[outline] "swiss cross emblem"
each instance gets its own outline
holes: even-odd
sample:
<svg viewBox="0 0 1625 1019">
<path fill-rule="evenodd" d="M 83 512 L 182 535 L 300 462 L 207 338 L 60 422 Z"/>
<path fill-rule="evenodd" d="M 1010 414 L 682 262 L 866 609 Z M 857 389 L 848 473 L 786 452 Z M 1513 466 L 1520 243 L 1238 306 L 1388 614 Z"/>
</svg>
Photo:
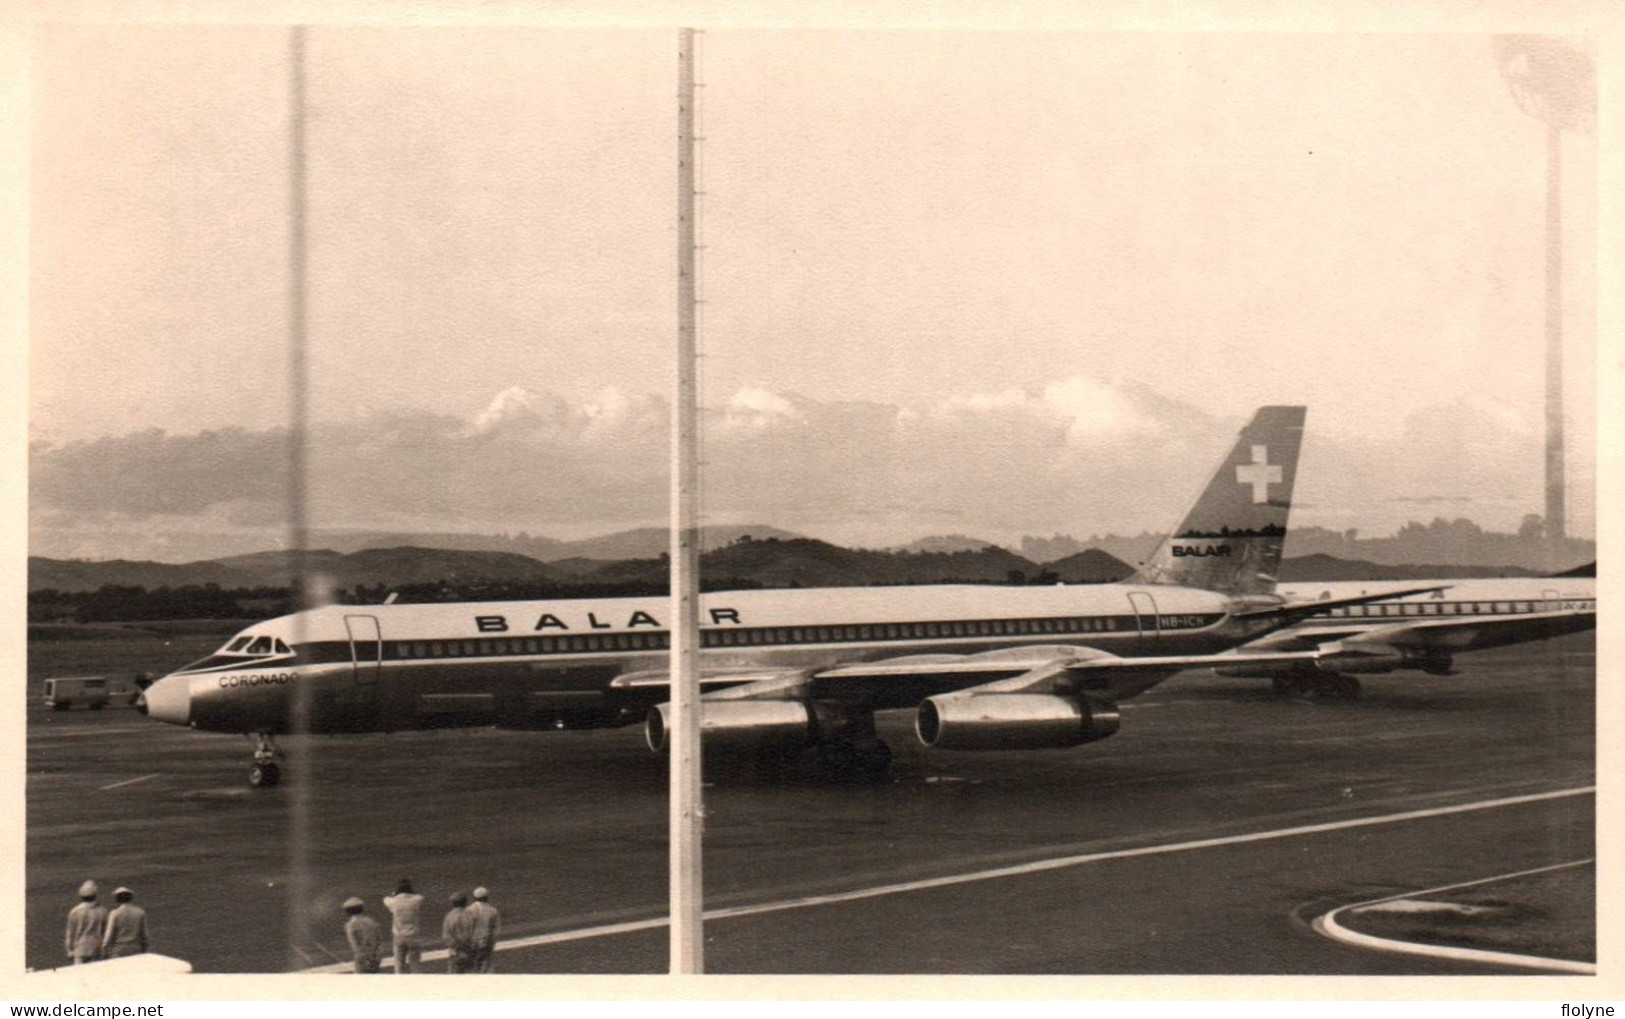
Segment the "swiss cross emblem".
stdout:
<svg viewBox="0 0 1625 1019">
<path fill-rule="evenodd" d="M 1268 486 L 1273 483 L 1279 483 L 1283 480 L 1282 467 L 1268 463 L 1267 445 L 1252 445 L 1251 450 L 1251 463 L 1238 465 L 1236 469 L 1237 483 L 1252 486 L 1251 501 L 1255 504 L 1268 502 Z"/>
</svg>

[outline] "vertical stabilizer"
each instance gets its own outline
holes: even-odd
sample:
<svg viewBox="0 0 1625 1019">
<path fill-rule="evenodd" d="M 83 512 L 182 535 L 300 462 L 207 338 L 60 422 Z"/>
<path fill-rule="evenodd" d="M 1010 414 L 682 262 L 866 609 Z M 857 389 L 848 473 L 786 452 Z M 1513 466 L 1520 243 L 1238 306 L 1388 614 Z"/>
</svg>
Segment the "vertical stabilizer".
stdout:
<svg viewBox="0 0 1625 1019">
<path fill-rule="evenodd" d="M 1265 594 L 1273 591 L 1281 559 L 1307 408 L 1299 406 L 1270 406 L 1259 408 L 1180 526 L 1128 582 L 1187 586 L 1231 594 Z"/>
</svg>

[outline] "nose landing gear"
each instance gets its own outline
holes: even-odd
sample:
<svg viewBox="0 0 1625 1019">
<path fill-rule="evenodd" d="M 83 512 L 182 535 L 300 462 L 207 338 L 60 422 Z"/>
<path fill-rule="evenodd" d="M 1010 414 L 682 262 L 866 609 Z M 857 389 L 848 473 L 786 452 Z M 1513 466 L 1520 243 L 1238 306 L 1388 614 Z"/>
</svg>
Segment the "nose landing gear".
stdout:
<svg viewBox="0 0 1625 1019">
<path fill-rule="evenodd" d="M 254 762 L 249 771 L 249 785 L 256 787 L 269 787 L 279 784 L 281 776 L 280 767 L 275 761 L 280 752 L 270 734 L 266 733 L 255 734 L 256 746 L 252 756 Z"/>
</svg>

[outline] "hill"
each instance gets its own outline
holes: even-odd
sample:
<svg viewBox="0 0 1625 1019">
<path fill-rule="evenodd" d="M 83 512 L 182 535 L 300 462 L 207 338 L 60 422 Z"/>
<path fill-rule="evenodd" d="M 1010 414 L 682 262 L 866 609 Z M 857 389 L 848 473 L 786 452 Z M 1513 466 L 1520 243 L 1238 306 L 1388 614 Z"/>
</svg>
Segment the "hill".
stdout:
<svg viewBox="0 0 1625 1019">
<path fill-rule="evenodd" d="M 768 587 L 817 587 L 948 582 L 1008 582 L 1015 573 L 1027 577 L 1040 572 L 1034 563 L 997 546 L 964 551 L 904 553 L 849 549 L 806 537 L 787 540 L 771 539 L 742 541 L 707 554 L 702 560 L 702 573 L 751 579 Z"/>
<path fill-rule="evenodd" d="M 152 589 L 215 586 L 225 589 L 285 587 L 291 584 L 293 554 L 286 551 L 271 551 L 185 564 L 122 561 L 95 562 L 32 557 L 29 562 L 29 590 L 94 591 L 108 585 Z M 306 569 L 328 575 L 339 589 L 363 585 L 392 585 L 472 580 L 537 581 L 553 580 L 557 573 L 535 559 L 511 553 L 405 547 L 388 549 L 367 549 L 347 554 L 325 549 L 306 553 Z"/>
<path fill-rule="evenodd" d="M 1088 549 L 1050 563 L 1044 568 L 1056 574 L 1061 581 L 1068 583 L 1107 583 L 1123 580 L 1135 571 L 1133 566 L 1100 549 Z"/>
<path fill-rule="evenodd" d="M 548 555 L 547 560 L 573 558 L 615 560 L 655 559 L 669 551 L 671 539 L 669 529 L 652 527 L 627 530 L 597 537 L 559 543 L 556 549 Z M 791 532 L 765 525 L 713 525 L 702 528 L 701 547 L 707 549 L 720 549 L 746 538 L 787 540 L 801 537 Z"/>
<path fill-rule="evenodd" d="M 29 556 L 28 563 L 28 590 L 92 591 L 107 585 L 147 588 L 217 585 L 222 588 L 258 587 L 262 583 L 254 573 L 215 561 L 179 564 L 124 560 L 99 561 L 65 560 Z"/>
<path fill-rule="evenodd" d="M 949 553 L 967 551 L 978 551 L 990 547 L 997 547 L 997 543 L 958 534 L 930 536 L 893 549 L 893 551 L 909 553 Z"/>
<path fill-rule="evenodd" d="M 852 549 L 809 538 L 746 537 L 703 554 L 702 581 L 707 586 L 826 587 L 953 582 L 1006 583 L 1040 582 L 1101 583 L 1126 579 L 1134 567 L 1103 549 L 1087 549 L 1044 566 L 997 546 L 941 551 L 884 551 Z M 664 541 L 667 532 L 651 529 L 614 536 L 650 553 L 616 558 L 574 557 L 547 563 L 517 553 L 412 547 L 361 550 L 347 553 L 326 549 L 307 552 L 307 568 L 330 576 L 338 589 L 442 585 L 442 597 L 478 598 L 493 585 L 544 585 L 554 598 L 577 587 L 662 589 L 667 582 Z M 222 590 L 287 587 L 291 580 L 292 553 L 273 550 L 182 565 L 122 560 L 99 562 L 29 558 L 30 591 L 94 592 L 108 585 L 148 590 L 214 586 Z M 1282 581 L 1326 580 L 1431 579 L 1539 575 L 1519 566 L 1488 567 L 1452 564 L 1396 565 L 1317 554 L 1285 559 L 1281 572 Z"/>
<path fill-rule="evenodd" d="M 1358 560 L 1346 560 L 1322 554 L 1284 559 L 1279 577 L 1282 582 L 1433 579 L 1456 579 L 1537 576 L 1536 572 L 1512 566 L 1490 567 L 1434 564 L 1394 565 Z"/>
<path fill-rule="evenodd" d="M 340 589 L 360 585 L 395 585 L 473 580 L 540 581 L 553 579 L 555 573 L 539 561 L 516 553 L 408 547 L 367 549 L 345 554 L 323 549 L 307 553 L 307 569 L 328 575 Z M 218 561 L 255 574 L 262 585 L 287 586 L 292 578 L 292 552 L 268 552 Z"/>
<path fill-rule="evenodd" d="M 554 538 L 535 536 L 522 532 L 516 535 L 451 532 L 404 532 L 328 530 L 315 530 L 310 535 L 310 545 L 345 553 L 351 553 L 365 550 L 410 547 L 473 552 L 504 552 L 524 555 L 538 560 L 566 554 L 558 551 L 564 543 Z"/>
</svg>

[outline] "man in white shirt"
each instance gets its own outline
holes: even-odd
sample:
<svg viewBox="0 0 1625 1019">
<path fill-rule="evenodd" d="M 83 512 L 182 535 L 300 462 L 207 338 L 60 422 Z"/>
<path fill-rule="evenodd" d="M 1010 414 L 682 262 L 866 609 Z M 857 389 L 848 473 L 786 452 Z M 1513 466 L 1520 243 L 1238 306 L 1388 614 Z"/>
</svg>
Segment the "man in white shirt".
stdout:
<svg viewBox="0 0 1625 1019">
<path fill-rule="evenodd" d="M 410 879 L 402 878 L 398 884 L 395 894 L 383 898 L 382 902 L 392 915 L 392 928 L 395 968 L 396 974 L 421 972 L 421 948 L 418 925 L 423 896 L 415 893 Z"/>
</svg>

